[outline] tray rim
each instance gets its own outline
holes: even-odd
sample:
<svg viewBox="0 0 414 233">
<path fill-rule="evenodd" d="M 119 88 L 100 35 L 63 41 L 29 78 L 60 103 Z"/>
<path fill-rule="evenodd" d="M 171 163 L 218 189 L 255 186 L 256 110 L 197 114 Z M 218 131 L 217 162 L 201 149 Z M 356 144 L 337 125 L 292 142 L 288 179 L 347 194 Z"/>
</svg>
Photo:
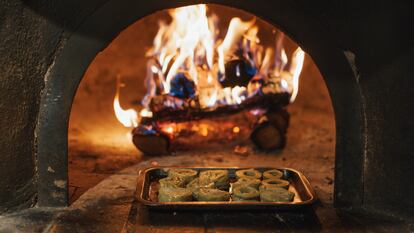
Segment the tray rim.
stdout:
<svg viewBox="0 0 414 233">
<path fill-rule="evenodd" d="M 139 171 L 138 184 L 140 191 L 139 190 L 138 201 L 146 206 L 153 207 L 171 208 L 174 207 L 180 208 L 181 207 L 198 207 L 196 208 L 205 207 L 207 208 L 212 207 L 222 207 L 226 206 L 231 207 L 267 207 L 284 208 L 282 207 L 291 208 L 295 208 L 309 206 L 313 204 L 317 201 L 317 197 L 315 192 L 312 188 L 307 178 L 299 171 L 295 169 L 286 167 L 271 167 L 261 166 L 251 167 L 225 166 L 156 166 L 152 167 L 145 168 Z M 153 170 L 160 169 L 164 169 L 166 168 L 176 168 L 199 169 L 233 169 L 237 170 L 242 169 L 273 169 L 286 170 L 294 173 L 298 176 L 300 181 L 303 185 L 306 191 L 310 198 L 307 200 L 299 202 L 207 202 L 203 201 L 191 202 L 155 202 L 147 200 L 143 197 L 145 189 L 144 183 L 148 173 Z"/>
</svg>

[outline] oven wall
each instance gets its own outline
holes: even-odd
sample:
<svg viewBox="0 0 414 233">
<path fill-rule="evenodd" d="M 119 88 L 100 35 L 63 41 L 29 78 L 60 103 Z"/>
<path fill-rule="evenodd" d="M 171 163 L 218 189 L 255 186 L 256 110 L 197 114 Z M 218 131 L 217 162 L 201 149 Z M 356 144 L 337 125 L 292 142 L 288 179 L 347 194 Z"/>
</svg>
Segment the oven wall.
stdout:
<svg viewBox="0 0 414 233">
<path fill-rule="evenodd" d="M 377 210 L 392 209 L 409 210 L 414 208 L 414 185 L 409 185 L 414 176 L 414 159 L 412 146 L 414 142 L 414 123 L 411 119 L 413 114 L 414 92 L 410 89 L 414 83 L 413 58 L 414 54 L 413 33 L 414 28 L 410 25 L 414 18 L 411 13 L 412 9 L 407 1 L 398 3 L 391 1 L 363 5 L 358 0 L 346 1 L 311 1 L 299 0 L 291 3 L 298 13 L 323 27 L 334 39 L 333 44 L 346 53 L 347 57 L 357 76 L 363 107 L 361 114 L 366 126 L 360 132 L 365 145 L 362 162 L 357 160 L 355 166 L 363 168 L 359 175 L 363 185 L 359 192 L 360 203 L 348 203 L 341 192 L 335 192 L 339 207 L 361 207 Z M 36 204 L 37 185 L 53 185 L 53 182 L 46 184 L 37 182 L 36 132 L 35 128 L 38 120 L 42 90 L 45 85 L 48 70 L 72 33 L 77 30 L 80 24 L 108 0 L 66 1 L 59 3 L 55 1 L 32 1 L 27 5 L 19 1 L 5 0 L 0 7 L 0 44 L 1 96 L 0 127 L 2 132 L 0 139 L 0 212 L 27 207 Z M 351 107 L 354 93 L 345 93 L 340 87 L 329 91 L 339 93 L 344 96 L 350 95 L 349 99 Z M 270 2 L 257 0 L 252 3 L 264 5 L 263 12 L 269 14 Z M 229 0 L 229 4 L 247 6 L 250 2 L 241 2 Z M 344 177 L 336 177 L 336 181 L 341 180 L 352 186 L 353 180 L 344 181 Z M 344 161 L 337 161 L 337 169 L 344 164 L 351 164 Z M 273 8 L 280 6 L 278 1 L 272 1 Z M 347 132 L 343 128 L 337 132 Z M 355 155 L 349 154 L 351 161 Z"/>
<path fill-rule="evenodd" d="M 36 196 L 37 184 L 35 144 L 36 137 L 35 130 L 38 115 L 41 92 L 45 84 L 44 77 L 55 56 L 64 45 L 65 40 L 78 25 L 104 1 L 93 1 L 81 4 L 74 1 L 59 5 L 51 1 L 32 1 L 30 8 L 21 1 L 9 0 L 3 0 L 0 5 L 0 120 L 0 213 L 28 207 L 36 204 Z M 43 15 L 43 11 L 54 15 L 59 20 L 53 22 Z"/>
<path fill-rule="evenodd" d="M 414 112 L 414 93 L 411 88 L 414 83 L 413 75 L 414 55 L 414 27 L 409 25 L 414 19 L 412 12 L 413 6 L 404 1 L 398 2 L 386 1 L 374 2 L 368 1 L 363 4 L 359 1 L 332 1 L 328 3 L 320 1 L 302 1 L 301 5 L 306 12 L 324 25 L 335 38 L 339 46 L 345 51 L 349 51 L 348 56 L 357 73 L 358 81 L 361 86 L 361 92 L 365 109 L 365 118 L 366 126 L 364 138 L 366 142 L 363 168 L 364 191 L 363 200 L 364 208 L 396 212 L 414 209 L 414 186 L 410 184 L 414 176 L 414 151 L 412 147 L 414 140 L 413 134 L 414 122 L 411 117 Z"/>
</svg>

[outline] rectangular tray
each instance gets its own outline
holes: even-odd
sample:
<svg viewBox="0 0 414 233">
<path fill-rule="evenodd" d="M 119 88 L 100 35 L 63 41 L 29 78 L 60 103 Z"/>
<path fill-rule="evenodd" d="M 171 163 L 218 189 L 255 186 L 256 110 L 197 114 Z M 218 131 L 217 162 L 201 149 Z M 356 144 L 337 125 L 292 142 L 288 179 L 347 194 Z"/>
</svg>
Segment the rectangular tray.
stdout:
<svg viewBox="0 0 414 233">
<path fill-rule="evenodd" d="M 284 173 L 284 178 L 290 182 L 289 191 L 295 192 L 295 199 L 291 202 L 235 202 L 231 201 L 225 202 L 204 202 L 200 201 L 184 202 L 161 202 L 155 201 L 156 197 L 156 191 L 152 190 L 151 184 L 168 175 L 165 169 L 174 168 L 188 168 L 200 171 L 218 169 L 224 169 L 229 171 L 229 179 L 235 179 L 235 171 L 242 169 L 248 169 L 253 167 L 151 167 L 140 172 L 138 187 L 138 200 L 144 205 L 154 209 L 169 209 L 173 210 L 178 209 L 196 209 L 205 210 L 244 209 L 294 209 L 309 206 L 316 201 L 316 196 L 308 181 L 304 175 L 298 171 L 288 168 L 266 167 L 256 167 L 255 169 L 261 172 L 272 169 L 278 169 Z"/>
</svg>

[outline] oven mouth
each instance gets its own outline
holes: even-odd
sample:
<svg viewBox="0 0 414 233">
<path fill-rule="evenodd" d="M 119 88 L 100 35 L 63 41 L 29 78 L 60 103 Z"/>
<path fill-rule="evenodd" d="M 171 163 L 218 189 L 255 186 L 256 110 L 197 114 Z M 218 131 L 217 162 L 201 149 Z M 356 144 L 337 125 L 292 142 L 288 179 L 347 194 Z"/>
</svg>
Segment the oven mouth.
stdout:
<svg viewBox="0 0 414 233">
<path fill-rule="evenodd" d="M 119 170 L 130 164 L 152 160 L 156 166 L 163 165 L 169 160 L 175 165 L 195 165 L 247 166 L 251 162 L 255 167 L 270 164 L 292 167 L 306 173 L 309 169 L 301 164 L 302 156 L 311 160 L 312 167 L 333 167 L 335 144 L 334 116 L 327 89 L 320 73 L 310 57 L 304 53 L 296 43 L 277 28 L 249 13 L 216 5 L 197 5 L 156 13 L 136 22 L 123 31 L 90 64 L 77 91 L 71 111 L 69 130 L 69 160 L 73 165 L 69 166 L 70 184 L 74 187 L 82 187 L 82 174 L 101 174 Z M 187 17 L 198 16 L 192 21 L 209 21 L 214 14 L 216 29 L 204 28 L 203 32 L 220 31 L 211 43 L 214 53 L 210 59 L 205 52 L 207 48 L 200 39 L 199 45 L 191 48 L 194 54 L 201 54 L 199 59 L 185 58 L 198 69 L 198 73 L 189 74 L 193 66 L 183 64 L 171 75 L 171 70 L 184 47 L 175 48 L 173 34 L 164 33 L 179 31 L 193 33 L 195 29 L 187 30 L 192 24 L 180 27 L 174 24 L 177 11 Z M 228 66 L 241 60 L 253 67 L 256 73 L 248 78 L 243 87 L 244 92 L 236 92 L 229 99 L 203 94 L 206 89 L 225 93 L 228 89 L 231 93 L 242 86 L 231 86 L 238 78 L 224 84 L 220 79 L 232 79 Z M 226 56 L 230 59 L 223 61 L 228 73 L 220 74 L 220 45 L 229 40 L 234 42 L 235 51 L 245 51 Z M 333 171 L 325 169 L 319 176 L 323 176 L 321 185 L 327 190 L 327 198 L 332 200 L 332 183 L 323 179 L 333 180 Z M 228 36 L 235 23 L 248 26 L 242 30 L 242 34 L 233 38 Z M 75 201 L 82 193 L 81 188 L 73 189 L 71 202 Z M 204 106 L 200 99 L 207 98 L 206 104 L 213 96 L 217 100 L 212 106 Z M 215 81 L 203 80 L 203 73 L 208 73 Z M 242 54 L 254 54 L 255 60 L 250 61 Z M 324 153 L 326 159 L 318 160 L 318 153 Z M 147 34 L 144 41 L 140 39 L 145 28 Z M 165 20 L 164 26 L 157 27 L 160 20 Z M 255 30 L 254 38 L 245 39 Z M 169 54 L 174 54 L 169 61 L 164 61 Z M 294 86 L 294 76 L 301 88 Z M 256 49 L 245 48 L 247 42 Z M 164 43 L 158 44 L 157 38 L 163 38 Z M 168 49 L 168 53 L 153 52 Z M 203 70 L 213 66 L 215 71 Z M 293 91 L 298 95 L 294 103 Z M 246 170 L 246 176 L 255 175 Z M 202 8 L 207 11 L 197 15 Z M 233 66 L 235 74 L 239 66 Z M 172 79 L 166 83 L 167 75 Z M 143 56 L 151 52 L 151 56 Z M 181 37 L 187 36 L 184 32 Z"/>
<path fill-rule="evenodd" d="M 54 205 L 67 205 L 68 188 L 58 188 L 52 186 L 54 180 L 61 180 L 68 181 L 67 172 L 71 173 L 70 165 L 60 158 L 67 158 L 67 148 L 69 148 L 69 158 L 75 154 L 82 154 L 91 159 L 98 157 L 102 154 L 110 154 L 113 159 L 118 160 L 120 152 L 129 156 L 136 155 L 136 149 L 131 154 L 131 140 L 126 141 L 125 137 L 130 131 L 124 129 L 120 126 L 112 127 L 102 127 L 93 137 L 88 137 L 89 130 L 87 120 L 96 119 L 95 125 L 103 126 L 107 123 L 120 124 L 113 118 L 105 123 L 106 119 L 89 116 L 83 118 L 83 126 L 72 128 L 75 118 L 82 119 L 81 114 L 75 117 L 77 111 L 86 113 L 89 107 L 76 109 L 79 103 L 78 94 L 82 92 L 83 82 L 87 83 L 87 76 L 93 68 L 93 61 L 98 62 L 103 57 L 97 54 L 104 47 L 111 47 L 111 42 L 120 31 L 137 19 L 143 18 L 144 14 L 138 14 L 124 8 L 126 17 L 112 27 L 102 28 L 93 28 L 93 23 L 103 19 L 99 14 L 94 15 L 80 27 L 79 33 L 75 33 L 67 42 L 49 72 L 42 102 L 37 130 L 38 144 L 37 150 L 39 169 L 39 204 Z M 341 96 L 341 92 L 335 92 L 337 82 L 334 77 L 353 76 L 352 72 L 349 72 L 349 64 L 343 60 L 343 54 L 332 48 L 332 44 L 328 40 L 329 36 L 316 26 L 313 32 L 307 27 L 297 25 L 308 25 L 301 15 L 297 16 L 287 4 L 287 8 L 295 18 L 299 24 L 291 22 L 282 14 L 276 16 L 261 14 L 255 15 L 262 17 L 272 24 L 277 25 L 297 42 L 304 51 L 308 51 L 318 66 L 313 66 L 314 72 L 318 73 L 318 78 L 324 86 L 325 82 L 331 92 L 326 91 L 322 98 L 327 98 L 330 110 L 332 127 L 330 133 L 331 137 L 327 138 L 325 142 L 330 144 L 330 152 L 332 156 L 325 156 L 329 162 L 333 164 L 336 155 L 336 161 L 346 165 L 349 161 L 345 160 L 345 154 L 350 154 L 348 143 L 358 145 L 351 148 L 357 150 L 359 149 L 358 137 L 348 137 L 342 130 L 362 126 L 358 123 L 348 124 L 350 119 L 344 120 L 343 116 L 360 116 L 356 114 L 344 114 L 334 115 L 333 109 L 353 112 L 360 108 L 343 109 L 347 101 Z M 241 161 L 240 157 L 250 157 L 260 156 L 256 154 L 256 149 L 251 150 L 243 144 L 237 145 L 231 145 L 231 143 L 219 143 L 212 146 L 216 149 L 211 156 L 213 163 L 229 162 L 225 156 L 220 152 L 222 147 L 229 146 L 232 158 L 238 157 L 237 161 Z M 342 176 L 335 176 L 340 178 L 335 180 L 335 190 L 347 190 L 340 193 L 347 193 L 359 190 L 360 184 L 356 184 L 353 188 L 349 188 L 347 183 L 340 180 Z M 128 85 L 122 91 L 120 102 L 123 107 L 135 101 L 126 96 Z M 116 169 L 121 169 L 130 164 L 136 162 L 143 157 L 139 156 L 132 160 L 127 159 L 117 164 L 124 164 Z M 104 174 L 112 168 L 98 164 L 94 170 Z M 68 85 L 59 84 L 58 78 L 62 73 L 65 80 L 74 80 Z M 232 125 L 230 132 L 243 132 L 242 128 L 237 125 Z M 111 82 L 111 99 L 116 85 L 115 74 Z M 286 164 L 290 157 L 279 156 L 278 162 Z M 85 32 L 92 33 L 100 30 L 106 31 L 92 36 L 83 36 Z M 89 39 L 99 35 L 104 35 L 104 39 L 94 42 Z M 345 83 L 344 89 L 354 90 L 354 83 Z M 85 59 L 70 63 L 74 55 L 86 58 Z M 105 136 L 106 129 L 113 130 L 111 139 Z M 58 96 L 65 96 L 69 99 L 74 98 L 74 102 L 62 101 L 66 98 L 55 98 Z M 235 4 L 235 9 L 247 10 L 241 5 Z M 260 12 L 256 8 L 248 9 L 252 14 Z M 197 146 L 201 144 L 197 141 L 185 145 Z M 126 84 L 129 80 L 127 75 L 121 79 Z M 296 116 L 303 114 L 300 110 L 294 111 Z M 332 171 L 343 173 L 349 170 L 342 171 L 335 168 Z M 97 152 L 91 153 L 87 150 L 93 147 Z M 315 147 L 308 138 L 309 148 Z M 48 172 L 49 167 L 54 170 L 55 174 Z M 94 92 L 91 96 L 98 96 L 100 92 Z M 152 160 L 153 164 L 158 164 L 163 162 Z M 300 130 L 306 131 L 306 127 L 299 126 Z M 99 11 L 105 12 L 108 8 L 104 7 Z M 67 137 L 69 133 L 69 141 L 61 139 Z M 264 154 L 263 158 L 271 160 L 268 156 Z M 360 105 L 357 99 L 355 107 Z M 78 135 L 72 137 L 75 132 L 78 131 Z M 323 74 L 323 78 L 319 73 L 318 68 Z M 337 129 L 341 131 L 335 132 L 335 123 Z M 181 158 L 190 152 L 186 151 Z M 329 180 L 334 180 L 334 177 L 328 177 Z M 337 127 L 343 124 L 347 127 Z M 357 132 L 357 130 L 351 130 L 348 132 Z M 315 129 L 316 122 L 311 128 Z M 289 131 L 296 130 L 289 127 Z M 85 77 L 82 75 L 86 69 Z M 102 74 L 109 71 L 105 69 Z M 291 127 L 295 124 L 292 120 Z M 79 129 L 84 132 L 79 134 Z M 284 151 L 294 152 L 289 149 Z M 167 8 L 168 4 L 161 8 Z M 330 101 L 330 96 L 332 100 L 332 107 Z M 321 110 L 315 109 L 315 113 Z M 357 118 L 354 122 L 360 122 Z M 66 128 L 69 121 L 69 129 Z M 324 132 L 317 136 L 323 136 Z M 114 138 L 116 140 L 107 143 Z M 356 200 L 361 196 L 355 196 Z M 76 77 L 71 79 L 66 77 Z M 360 157 L 356 156 L 356 161 Z"/>
</svg>

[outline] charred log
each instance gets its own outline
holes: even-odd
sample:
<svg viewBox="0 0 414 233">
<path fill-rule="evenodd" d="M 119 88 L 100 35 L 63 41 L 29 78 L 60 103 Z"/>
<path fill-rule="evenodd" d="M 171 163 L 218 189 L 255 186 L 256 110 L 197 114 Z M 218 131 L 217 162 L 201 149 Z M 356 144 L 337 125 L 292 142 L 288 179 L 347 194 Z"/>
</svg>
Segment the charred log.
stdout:
<svg viewBox="0 0 414 233">
<path fill-rule="evenodd" d="M 252 132 L 250 137 L 253 143 L 260 149 L 268 151 L 269 150 L 280 149 L 284 147 L 286 143 L 286 133 L 289 122 L 289 116 L 287 112 L 283 109 L 277 112 L 273 111 L 268 113 L 264 116 L 259 119 Z"/>
<path fill-rule="evenodd" d="M 256 68 L 250 65 L 246 60 L 242 59 L 235 59 L 237 60 L 232 60 L 226 63 L 225 66 L 225 73 L 223 77 L 219 79 L 220 83 L 225 87 L 243 86 L 247 86 L 247 85 L 257 72 Z"/>
<path fill-rule="evenodd" d="M 279 111 L 270 111 L 266 113 L 266 116 L 269 122 L 270 122 L 274 125 L 284 134 L 287 132 L 287 128 L 289 127 L 290 119 L 289 113 L 285 110 L 287 109 L 282 109 Z"/>
<path fill-rule="evenodd" d="M 140 126 L 135 129 L 133 133 L 133 140 L 138 149 L 149 155 L 154 155 L 165 154 L 169 152 L 170 142 L 170 138 L 155 127 L 160 123 L 171 122 L 177 123 L 217 117 L 235 114 L 246 110 L 257 109 L 266 112 L 257 122 L 251 135 L 251 139 L 260 149 L 267 150 L 278 149 L 284 147 L 286 139 L 286 133 L 289 122 L 289 116 L 284 108 L 289 104 L 290 94 L 285 91 L 278 80 L 272 79 L 265 82 L 261 79 L 256 80 L 262 85 L 255 94 L 245 99 L 241 102 L 237 104 L 223 104 L 217 103 L 214 107 L 202 108 L 196 95 L 191 98 L 191 85 L 186 77 L 182 76 L 177 76 L 176 82 L 177 86 L 174 96 L 167 94 L 153 96 L 149 105 L 149 109 L 152 113 L 152 117 L 141 118 Z M 183 89 L 190 87 L 187 91 Z"/>
<path fill-rule="evenodd" d="M 170 147 L 170 139 L 168 136 L 157 130 L 152 126 L 141 125 L 137 127 L 132 131 L 134 145 L 142 152 L 146 155 L 154 156 L 159 155 L 168 154 Z"/>
<path fill-rule="evenodd" d="M 159 95 L 152 97 L 150 104 L 150 109 L 152 113 L 156 115 L 157 113 L 166 111 L 170 112 L 175 111 L 183 111 L 189 108 L 189 100 L 185 99 L 178 98 L 167 94 L 162 94 L 164 95 Z"/>
<path fill-rule="evenodd" d="M 150 119 L 145 119 L 154 122 L 182 122 L 202 119 L 233 114 L 246 110 L 257 108 L 268 109 L 274 112 L 278 112 L 284 107 L 288 105 L 290 96 L 288 93 L 283 92 L 281 93 L 258 94 L 245 100 L 239 104 L 229 105 L 220 105 L 210 108 L 201 108 L 199 104 L 197 104 L 197 99 L 192 99 L 184 100 L 167 95 L 157 96 L 153 98 L 150 105 L 150 109 L 154 116 Z"/>
<path fill-rule="evenodd" d="M 190 79 L 188 74 L 183 72 L 179 72 L 181 73 L 176 74 L 171 81 L 170 86 L 171 84 L 171 89 L 169 94 L 172 96 L 183 99 L 194 98 L 195 94 L 195 83 L 191 80 Z"/>
</svg>

